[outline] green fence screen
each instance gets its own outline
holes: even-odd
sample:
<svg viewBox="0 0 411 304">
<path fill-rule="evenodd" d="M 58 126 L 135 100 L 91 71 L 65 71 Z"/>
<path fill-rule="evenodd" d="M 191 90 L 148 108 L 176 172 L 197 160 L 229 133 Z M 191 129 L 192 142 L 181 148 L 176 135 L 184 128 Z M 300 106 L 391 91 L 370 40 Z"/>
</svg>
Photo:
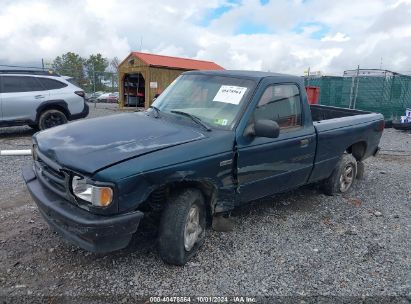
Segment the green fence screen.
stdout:
<svg viewBox="0 0 411 304">
<path fill-rule="evenodd" d="M 366 76 L 362 75 L 356 76 L 343 76 L 345 77 L 335 76 L 305 77 L 305 85 L 319 87 L 320 91 L 319 104 L 326 105 L 357 109 L 382 113 L 386 120 L 397 120 L 400 116 L 405 115 L 405 108 L 411 108 L 411 76 L 393 74 L 383 76 Z"/>
</svg>

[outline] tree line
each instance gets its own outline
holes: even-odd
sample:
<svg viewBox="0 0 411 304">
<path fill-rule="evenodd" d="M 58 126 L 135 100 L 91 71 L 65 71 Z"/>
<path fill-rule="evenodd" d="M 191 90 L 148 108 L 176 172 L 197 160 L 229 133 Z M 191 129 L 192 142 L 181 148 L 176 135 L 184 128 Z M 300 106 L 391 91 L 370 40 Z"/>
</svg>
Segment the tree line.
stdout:
<svg viewBox="0 0 411 304">
<path fill-rule="evenodd" d="M 91 54 L 88 58 L 84 58 L 73 52 L 68 52 L 56 57 L 51 64 L 52 69 L 61 75 L 73 77 L 75 82 L 83 89 L 88 92 L 99 91 L 116 91 L 118 86 L 118 70 L 119 60 L 116 56 L 110 60 L 104 57 L 99 53 L 95 54 Z"/>
</svg>

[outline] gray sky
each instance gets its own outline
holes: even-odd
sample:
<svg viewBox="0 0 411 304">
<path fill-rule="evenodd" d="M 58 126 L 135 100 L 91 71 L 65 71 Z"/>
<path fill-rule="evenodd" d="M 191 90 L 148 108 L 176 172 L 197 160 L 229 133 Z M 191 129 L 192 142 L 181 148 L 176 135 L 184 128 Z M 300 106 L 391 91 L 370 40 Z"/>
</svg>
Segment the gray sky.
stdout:
<svg viewBox="0 0 411 304">
<path fill-rule="evenodd" d="M 41 62 L 41 58 L 50 61 L 65 52 L 72 51 L 86 57 L 90 54 L 99 52 L 108 57 L 118 56 L 121 60 L 132 50 L 169 55 L 211 60 L 229 69 L 247 69 L 302 74 L 310 66 L 312 71 L 321 71 L 327 74 L 341 74 L 343 70 L 356 68 L 358 64 L 363 68 L 379 68 L 382 60 L 382 68 L 397 71 L 411 71 L 411 0 L 346 0 L 342 1 L 318 0 L 234 0 L 228 1 L 210 0 L 206 1 L 192 0 L 167 1 L 113 0 L 62 1 L 56 0 L 1 0 L 0 21 L 0 63 L 15 64 Z"/>
</svg>

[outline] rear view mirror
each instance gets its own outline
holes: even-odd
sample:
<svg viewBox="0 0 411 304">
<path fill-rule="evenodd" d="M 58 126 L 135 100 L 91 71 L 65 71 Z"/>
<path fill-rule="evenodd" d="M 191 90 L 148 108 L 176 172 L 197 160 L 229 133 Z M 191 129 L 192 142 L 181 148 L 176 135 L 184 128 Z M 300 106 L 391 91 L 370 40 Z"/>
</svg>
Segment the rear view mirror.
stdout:
<svg viewBox="0 0 411 304">
<path fill-rule="evenodd" d="M 272 120 L 261 119 L 256 121 L 248 126 L 245 131 L 245 136 L 257 137 L 276 138 L 279 136 L 280 130 L 278 123 Z"/>
</svg>

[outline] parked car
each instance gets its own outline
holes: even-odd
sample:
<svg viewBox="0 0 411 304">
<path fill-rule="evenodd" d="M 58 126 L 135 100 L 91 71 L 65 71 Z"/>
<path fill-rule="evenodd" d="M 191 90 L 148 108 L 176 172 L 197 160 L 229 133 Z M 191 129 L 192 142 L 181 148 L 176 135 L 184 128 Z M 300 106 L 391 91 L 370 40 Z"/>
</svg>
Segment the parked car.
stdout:
<svg viewBox="0 0 411 304">
<path fill-rule="evenodd" d="M 96 102 L 107 102 L 107 98 L 108 98 L 110 93 L 104 93 L 100 94 L 96 99 Z"/>
<path fill-rule="evenodd" d="M 118 91 L 117 93 L 104 93 L 97 97 L 97 102 L 113 103 L 117 103 L 118 101 L 119 95 Z"/>
<path fill-rule="evenodd" d="M 364 159 L 376 154 L 384 126 L 383 115 L 355 110 L 313 105 L 308 104 L 302 78 L 280 74 L 242 71 L 192 71 L 184 73 L 160 95 L 146 112 L 127 113 L 81 121 L 35 134 L 33 138 L 34 164 L 23 169 L 23 176 L 31 194 L 45 220 L 65 238 L 87 250 L 95 252 L 107 252 L 124 248 L 130 241 L 142 218 L 160 214 L 158 245 L 160 256 L 166 263 L 184 265 L 197 251 L 205 239 L 207 222 L 214 220 L 247 202 L 319 181 L 324 192 L 329 195 L 347 192 L 362 173 Z"/>
<path fill-rule="evenodd" d="M 86 91 L 85 96 L 85 100 L 88 102 L 90 102 L 90 98 L 92 97 L 92 93 L 87 93 Z"/>
<path fill-rule="evenodd" d="M 46 71 L 20 70 L 0 70 L 0 127 L 9 126 L 28 125 L 33 128 L 42 130 L 62 124 L 64 124 L 68 121 L 83 118 L 88 115 L 89 109 L 84 99 L 85 95 L 84 91 L 58 75 L 54 73 Z"/>
<path fill-rule="evenodd" d="M 97 92 L 91 93 L 89 94 L 88 99 L 89 102 L 97 102 L 97 98 L 103 94 L 104 94 L 104 92 L 98 91 Z"/>
<path fill-rule="evenodd" d="M 107 101 L 110 103 L 118 103 L 119 99 L 119 94 L 120 93 L 117 92 L 109 94 Z"/>
</svg>

